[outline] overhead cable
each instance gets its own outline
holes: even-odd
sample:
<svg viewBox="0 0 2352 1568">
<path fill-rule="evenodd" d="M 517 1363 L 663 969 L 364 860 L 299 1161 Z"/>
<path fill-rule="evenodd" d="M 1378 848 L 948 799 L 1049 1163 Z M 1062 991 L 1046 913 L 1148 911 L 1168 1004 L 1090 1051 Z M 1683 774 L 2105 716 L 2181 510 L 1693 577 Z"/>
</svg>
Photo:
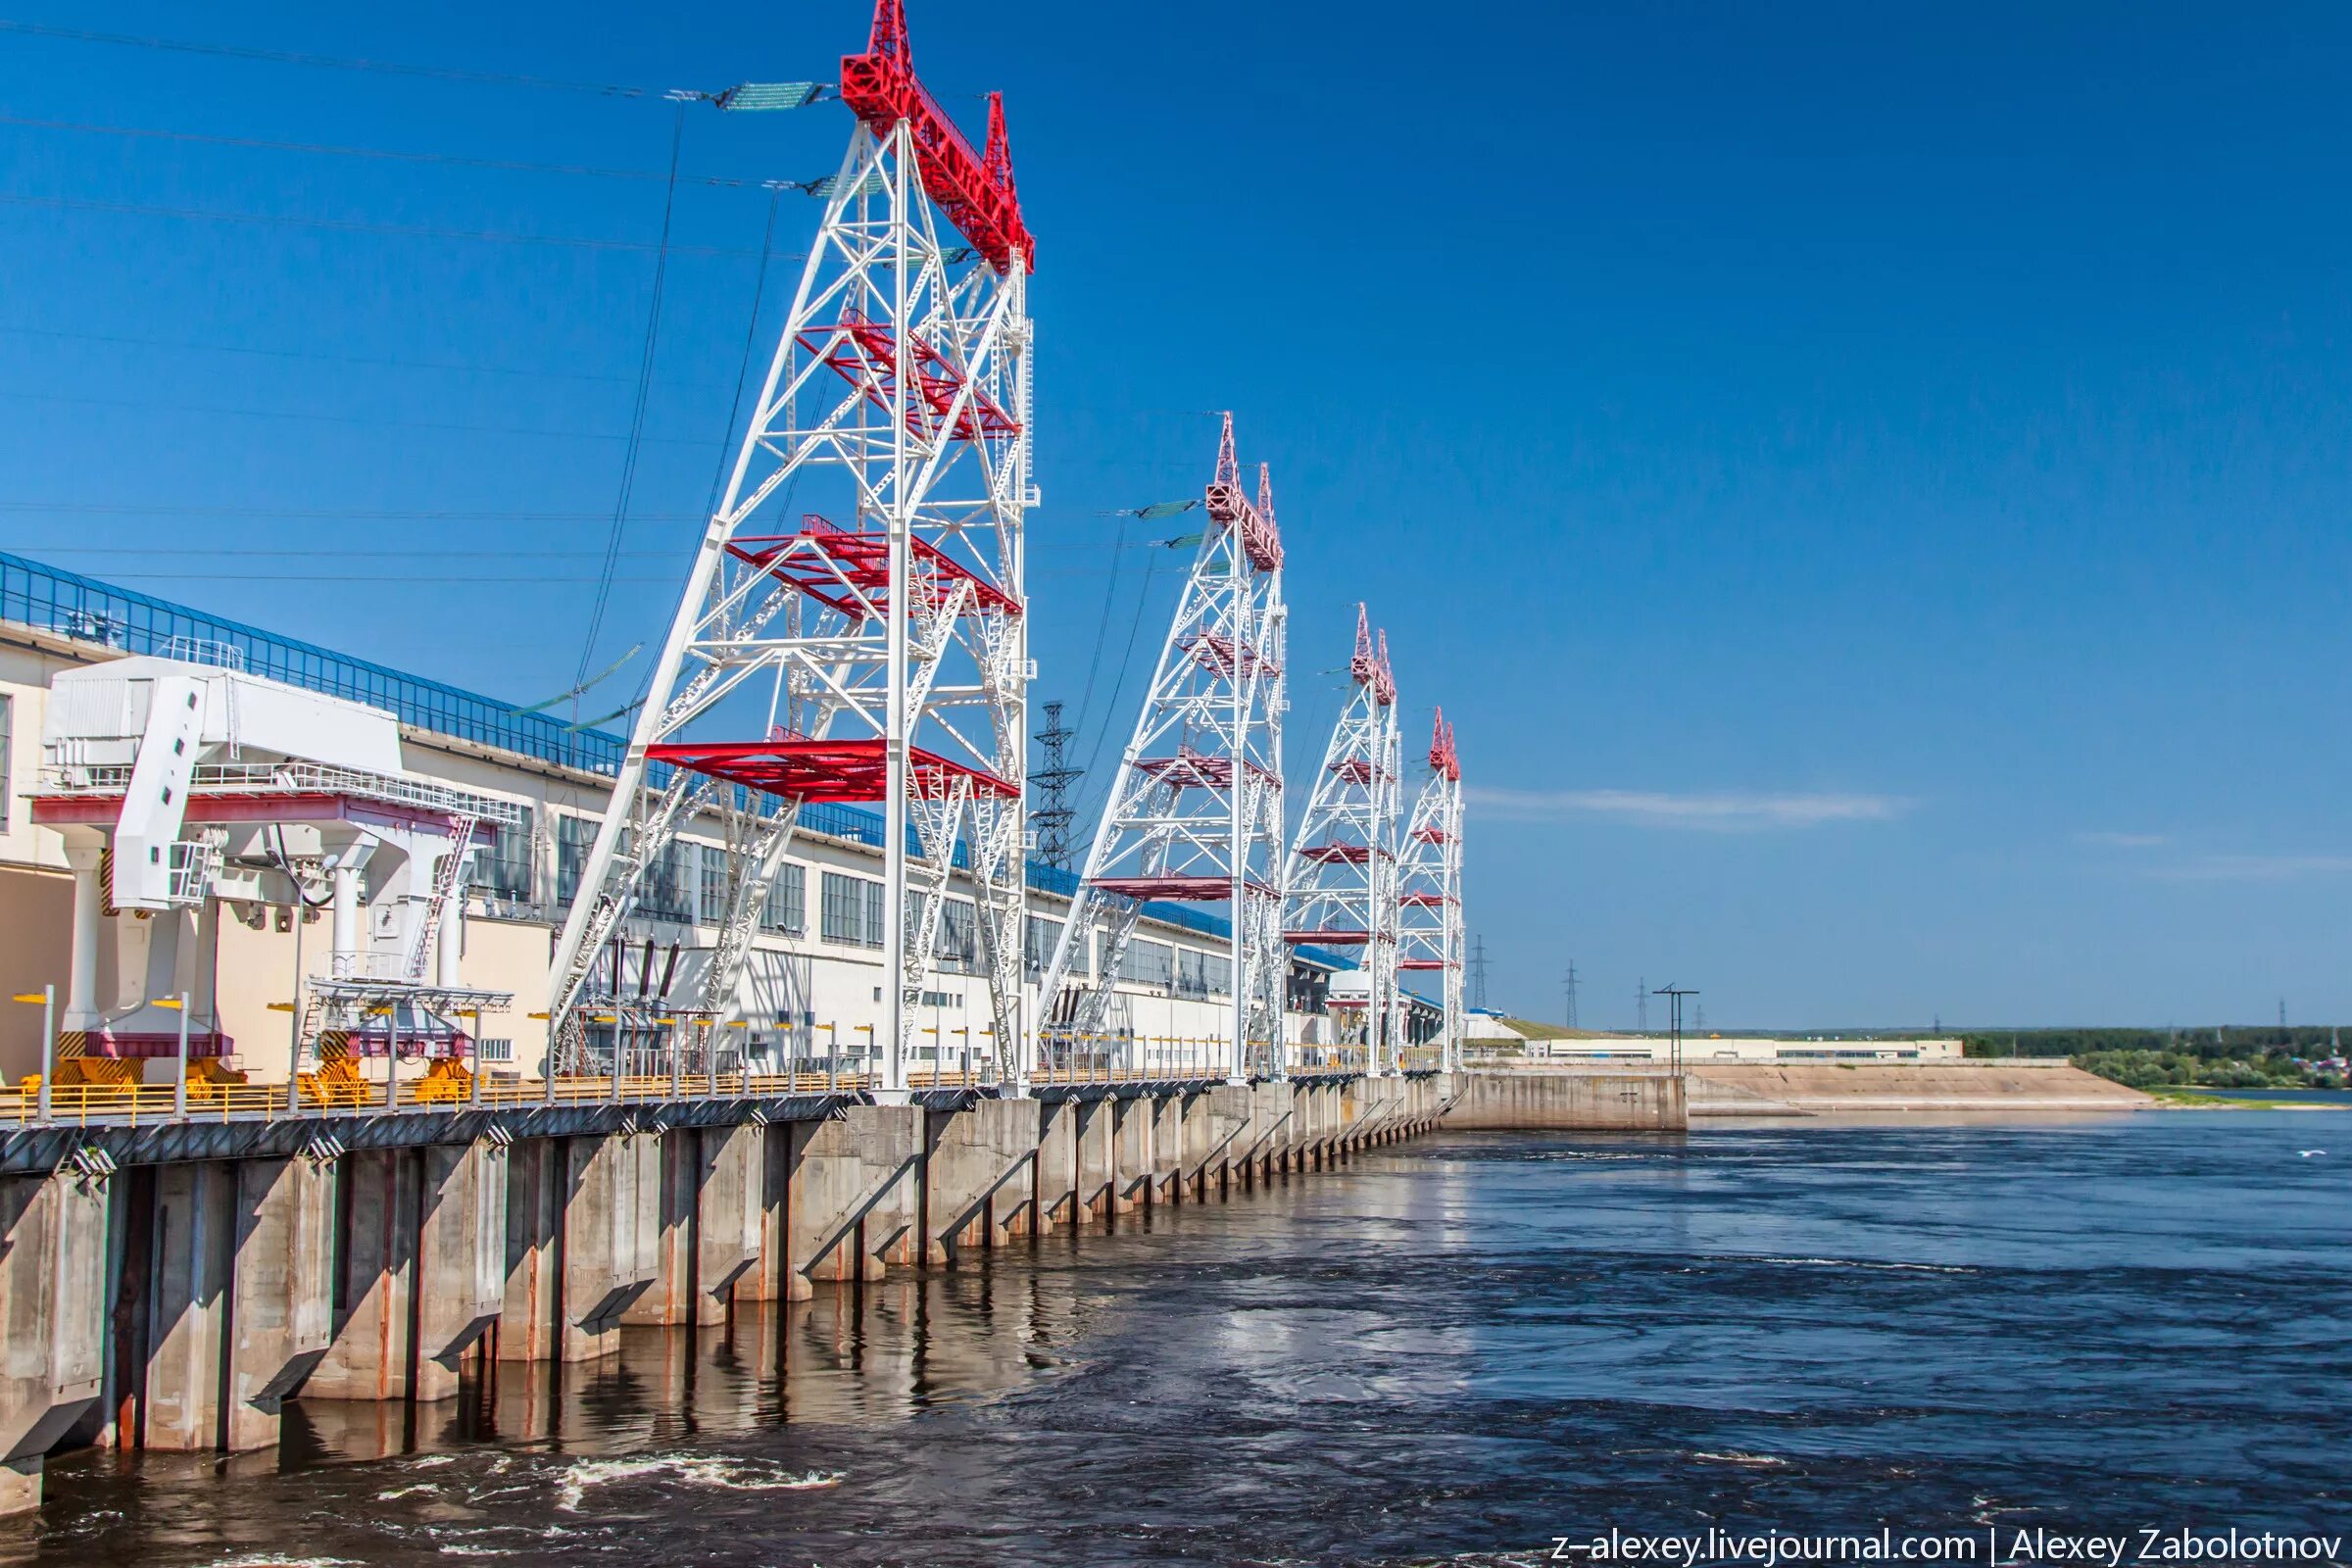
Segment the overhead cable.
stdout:
<svg viewBox="0 0 2352 1568">
<path fill-rule="evenodd" d="M 679 103 L 674 115 L 669 159 L 670 182 L 666 190 L 630 424 L 605 554 L 604 578 L 594 596 L 575 679 L 584 682 L 611 597 L 611 580 L 622 542 L 642 440 L 660 336 L 669 240 L 675 211 L 676 177 L 683 135 L 685 104 Z"/>
<path fill-rule="evenodd" d="M 402 237 L 643 252 L 658 249 L 650 242 L 584 236 L 548 235 L 488 230 L 469 230 L 428 225 L 384 224 L 354 220 L 166 206 L 75 198 L 0 193 L 0 204 L 248 224 L 266 224 Z M 674 255 L 746 256 L 755 254 L 746 248 L 677 245 L 667 248 Z"/>
<path fill-rule="evenodd" d="M 404 75 L 482 85 L 516 86 L 622 98 L 655 97 L 657 90 L 620 84 L 578 81 L 525 74 L 320 55 L 302 52 L 119 33 L 19 21 L 0 20 L 0 31 L 29 36 L 335 70 Z"/>
</svg>

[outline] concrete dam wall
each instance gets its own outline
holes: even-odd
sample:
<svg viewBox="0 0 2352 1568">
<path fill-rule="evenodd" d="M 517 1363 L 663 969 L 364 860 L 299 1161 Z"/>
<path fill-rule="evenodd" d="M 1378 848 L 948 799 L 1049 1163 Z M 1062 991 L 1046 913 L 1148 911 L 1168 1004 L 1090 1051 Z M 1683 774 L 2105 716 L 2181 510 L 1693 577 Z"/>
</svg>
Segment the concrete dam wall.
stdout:
<svg viewBox="0 0 2352 1568">
<path fill-rule="evenodd" d="M 1612 1072 L 1520 1070 L 1503 1072 L 1467 1072 L 1455 1075 L 1456 1095 L 1440 1125 L 1446 1131 L 1573 1130 L 1679 1131 L 1688 1126 L 1684 1080 L 1667 1072 Z"/>
<path fill-rule="evenodd" d="M 73 1446 L 228 1452 L 276 1447 L 286 1399 L 347 1401 L 353 1411 L 454 1398 L 469 1365 L 593 1360 L 619 1352 L 622 1327 L 720 1323 L 741 1303 L 808 1298 L 825 1282 L 875 1281 L 898 1269 L 946 1267 L 1016 1240 L 1152 1205 L 1217 1200 L 1345 1163 L 1359 1150 L 1431 1131 L 1454 1093 L 1444 1075 L 1331 1076 L 1242 1084 L 1178 1079 L 1040 1087 L 1033 1099 L 935 1090 L 905 1105 L 826 1094 L 495 1108 L 25 1126 L 0 1135 L 0 1514 L 38 1506 L 45 1455 Z"/>
</svg>

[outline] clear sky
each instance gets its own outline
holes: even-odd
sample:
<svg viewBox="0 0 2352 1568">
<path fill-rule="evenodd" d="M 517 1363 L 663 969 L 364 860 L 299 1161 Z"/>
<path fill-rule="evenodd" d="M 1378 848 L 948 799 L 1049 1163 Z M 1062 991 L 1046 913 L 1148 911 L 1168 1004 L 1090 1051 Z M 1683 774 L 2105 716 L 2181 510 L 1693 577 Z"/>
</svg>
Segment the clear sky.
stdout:
<svg viewBox="0 0 2352 1568">
<path fill-rule="evenodd" d="M 1104 514 L 1199 492 L 1221 408 L 1237 411 L 1246 461 L 1273 461 L 1290 558 L 1294 773 L 1314 765 L 1359 598 L 1389 626 L 1416 750 L 1436 702 L 1456 721 L 1474 794 L 1467 879 L 1497 1004 L 1552 1018 L 1573 956 L 1587 1025 L 1630 1023 L 1637 979 L 1700 987 L 1711 1025 L 2252 1021 L 2352 1013 L 2347 472 L 2352 13 L 2336 6 L 1998 5 L 959 5 L 910 0 L 917 68 L 976 133 L 987 87 L 1005 90 L 1020 189 L 1039 246 L 1039 469 L 1048 504 L 1033 525 L 1038 693 L 1124 729 L 1182 561 L 1147 543 L 1178 530 Z M 522 702 L 571 683 L 629 427 L 665 192 L 673 109 L 640 97 L 0 31 L 0 545 Z M 64 5 L 26 0 L 20 24 L 651 90 L 826 76 L 865 33 L 864 5 Z M 755 182 L 830 172 L 849 125 L 838 105 L 760 117 L 689 111 L 644 453 L 599 665 L 663 627 L 722 450 L 770 199 Z M 802 248 L 817 207 L 791 194 L 776 209 L 778 258 Z M 760 331 L 771 341 L 795 267 L 777 260 Z M 643 659 L 586 700 L 592 714 L 627 701 Z"/>
</svg>

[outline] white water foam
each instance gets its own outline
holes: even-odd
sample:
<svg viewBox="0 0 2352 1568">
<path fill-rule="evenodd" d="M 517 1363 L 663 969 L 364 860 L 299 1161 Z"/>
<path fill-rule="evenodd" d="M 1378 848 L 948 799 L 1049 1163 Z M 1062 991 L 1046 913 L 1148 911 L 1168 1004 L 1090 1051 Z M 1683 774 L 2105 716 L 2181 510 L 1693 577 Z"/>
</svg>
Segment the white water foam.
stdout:
<svg viewBox="0 0 2352 1568">
<path fill-rule="evenodd" d="M 792 1491 L 823 1489 L 839 1485 L 846 1478 L 840 1473 L 811 1471 L 798 1476 L 777 1466 L 717 1455 L 669 1455 L 578 1461 L 566 1469 L 559 1483 L 560 1507 L 577 1512 L 589 1488 L 658 1476 L 688 1484 L 737 1491 Z"/>
<path fill-rule="evenodd" d="M 1752 1262 L 1798 1266 L 1837 1267 L 1871 1270 L 1926 1272 L 1955 1274 L 1973 1274 L 1981 1271 L 1971 1266 L 1846 1258 L 1775 1256 L 1751 1254 L 1724 1254 L 1722 1261 Z"/>
</svg>

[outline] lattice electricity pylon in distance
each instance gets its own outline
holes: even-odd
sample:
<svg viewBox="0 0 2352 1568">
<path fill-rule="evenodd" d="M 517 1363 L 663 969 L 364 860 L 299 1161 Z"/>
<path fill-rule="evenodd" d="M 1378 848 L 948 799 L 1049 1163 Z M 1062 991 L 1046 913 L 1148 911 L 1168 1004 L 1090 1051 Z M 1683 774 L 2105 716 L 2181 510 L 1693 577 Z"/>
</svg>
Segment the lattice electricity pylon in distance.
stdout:
<svg viewBox="0 0 2352 1568">
<path fill-rule="evenodd" d="M 1096 830 L 1071 909 L 1045 973 L 1040 999 L 1042 1054 L 1061 1062 L 1101 1050 L 1123 956 L 1147 900 L 1228 904 L 1233 947 L 1224 1069 L 1229 1082 L 1283 1072 L 1287 952 L 1280 940 L 1282 800 L 1280 726 L 1284 709 L 1282 556 L 1268 470 L 1261 464 L 1255 503 L 1243 490 L 1229 415 L 1204 505 L 1209 519 Z M 1102 940 L 1089 980 L 1064 988 L 1065 979 L 1081 969 L 1099 928 Z"/>
<path fill-rule="evenodd" d="M 1438 710 L 1427 760 L 1431 774 L 1418 793 L 1399 845 L 1397 913 L 1399 970 L 1406 972 L 1436 972 L 1441 978 L 1444 1016 L 1443 1060 L 1445 1071 L 1458 1071 L 1465 1021 L 1465 928 L 1461 893 L 1463 804 L 1460 768 L 1453 731 Z"/>
<path fill-rule="evenodd" d="M 876 1037 L 882 1092 L 906 1090 L 909 1040 L 936 945 L 952 859 L 964 858 L 974 885 L 977 957 L 987 982 L 1001 1080 L 1021 1084 L 1026 651 L 1022 526 L 1032 492 L 1030 325 L 1023 301 L 1034 249 L 1019 211 L 1000 98 L 991 95 L 986 152 L 977 154 L 912 72 L 901 0 L 879 0 L 867 52 L 844 58 L 839 94 L 858 119 L 724 496 L 704 536 L 554 956 L 551 1027 L 560 1045 L 581 1038 L 581 990 L 603 943 L 630 912 L 679 828 L 710 807 L 722 809 L 730 842 L 727 914 L 703 988 L 716 1014 L 736 1009 L 752 934 L 784 859 L 800 803 L 878 803 L 884 815 L 883 1020 Z M 796 513 L 821 490 L 836 518 Z"/>
</svg>

